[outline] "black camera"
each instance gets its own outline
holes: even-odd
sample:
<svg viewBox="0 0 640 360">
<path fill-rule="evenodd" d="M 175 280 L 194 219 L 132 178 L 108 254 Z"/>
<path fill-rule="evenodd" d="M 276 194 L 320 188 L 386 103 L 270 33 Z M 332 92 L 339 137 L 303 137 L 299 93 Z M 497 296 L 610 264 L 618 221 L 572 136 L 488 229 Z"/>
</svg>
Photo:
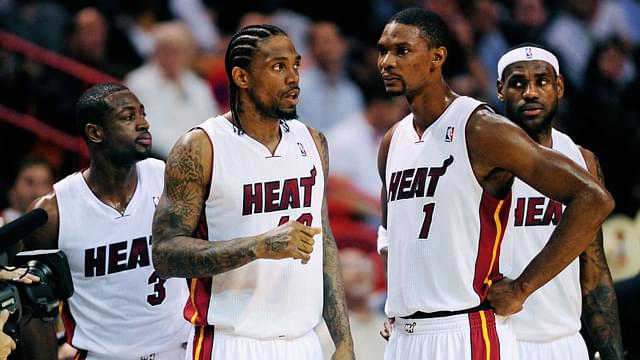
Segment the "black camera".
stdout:
<svg viewBox="0 0 640 360">
<path fill-rule="evenodd" d="M 74 292 L 68 261 L 63 251 L 58 249 L 38 250 L 21 252 L 15 255 L 13 263 L 17 267 L 27 267 L 28 273 L 38 276 L 41 280 L 30 284 L 18 283 L 0 283 L 0 311 L 6 309 L 11 314 L 4 328 L 4 332 L 15 340 L 19 340 L 20 328 L 33 317 L 48 321 L 54 320 L 58 316 L 59 301 L 69 298 Z"/>
<path fill-rule="evenodd" d="M 13 259 L 12 265 L 18 267 L 27 267 L 27 272 L 39 277 L 40 281 L 29 284 L 0 281 L 0 311 L 5 309 L 11 314 L 3 330 L 17 342 L 19 341 L 21 327 L 34 317 L 47 321 L 55 319 L 58 315 L 59 301 L 69 298 L 74 292 L 70 270 L 66 256 L 62 250 L 54 249 L 19 252 Z M 47 222 L 47 213 L 41 209 L 35 209 L 0 228 L 0 258 L 4 258 L 4 261 L 0 260 L 0 266 L 6 266 L 6 251 L 22 238 Z"/>
</svg>

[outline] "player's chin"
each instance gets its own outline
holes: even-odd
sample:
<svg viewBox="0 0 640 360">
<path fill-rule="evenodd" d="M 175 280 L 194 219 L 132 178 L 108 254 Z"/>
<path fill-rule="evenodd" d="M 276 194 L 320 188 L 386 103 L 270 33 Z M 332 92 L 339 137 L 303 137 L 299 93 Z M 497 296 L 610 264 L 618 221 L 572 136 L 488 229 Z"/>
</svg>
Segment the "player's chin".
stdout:
<svg viewBox="0 0 640 360">
<path fill-rule="evenodd" d="M 293 108 L 285 109 L 280 109 L 278 114 L 280 119 L 286 120 L 290 120 L 297 119 L 298 117 L 296 107 L 294 106 Z"/>
<path fill-rule="evenodd" d="M 140 146 L 137 147 L 135 154 L 135 158 L 138 160 L 144 160 L 148 158 L 151 154 L 151 145 L 140 148 Z"/>
<path fill-rule="evenodd" d="M 545 120 L 544 117 L 540 117 L 536 116 L 537 117 L 520 117 L 519 122 L 520 126 L 529 133 L 536 133 L 544 128 L 545 124 Z"/>
<path fill-rule="evenodd" d="M 393 96 L 401 96 L 405 94 L 404 88 L 401 86 L 393 84 L 385 84 L 385 90 L 388 95 Z"/>
</svg>

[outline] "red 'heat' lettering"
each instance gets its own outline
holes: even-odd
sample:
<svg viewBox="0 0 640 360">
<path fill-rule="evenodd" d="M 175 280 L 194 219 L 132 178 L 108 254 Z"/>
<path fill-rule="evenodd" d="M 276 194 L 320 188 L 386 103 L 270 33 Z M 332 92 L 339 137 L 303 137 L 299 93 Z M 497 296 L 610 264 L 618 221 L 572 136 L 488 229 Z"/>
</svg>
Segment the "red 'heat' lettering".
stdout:
<svg viewBox="0 0 640 360">
<path fill-rule="evenodd" d="M 279 211 L 289 209 L 294 209 L 302 207 L 310 207 L 312 202 L 312 190 L 316 183 L 317 170 L 314 166 L 309 172 L 309 176 L 305 177 L 285 179 L 283 182 L 279 180 L 243 185 L 243 202 L 242 215 L 244 216 L 258 213 Z"/>
</svg>

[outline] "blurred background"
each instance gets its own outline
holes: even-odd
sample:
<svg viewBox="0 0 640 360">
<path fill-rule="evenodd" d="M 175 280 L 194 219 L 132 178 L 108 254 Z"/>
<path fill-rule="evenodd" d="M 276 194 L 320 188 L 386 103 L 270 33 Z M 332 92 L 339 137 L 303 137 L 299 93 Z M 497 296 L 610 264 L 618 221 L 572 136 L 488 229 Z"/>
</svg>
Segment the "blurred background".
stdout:
<svg viewBox="0 0 640 360">
<path fill-rule="evenodd" d="M 145 105 L 154 139 L 154 156 L 164 160 L 174 141 L 190 127 L 228 109 L 228 85 L 224 68 L 224 53 L 228 40 L 240 27 L 257 23 L 271 23 L 284 28 L 303 57 L 300 86 L 302 90 L 298 112 L 301 120 L 324 132 L 329 140 L 331 164 L 329 204 L 331 222 L 340 251 L 357 352 L 365 359 L 380 359 L 384 343 L 379 336 L 385 287 L 383 270 L 375 248 L 380 212 L 376 156 L 381 135 L 409 111 L 405 99 L 387 97 L 378 74 L 376 43 L 388 18 L 408 6 L 420 6 L 441 14 L 452 34 L 444 75 L 456 93 L 485 99 L 499 114 L 504 111 L 495 94 L 497 60 L 508 48 L 525 41 L 537 42 L 555 51 L 568 86 L 560 105 L 555 127 L 569 134 L 579 144 L 594 152 L 600 159 L 607 186 L 617 202 L 616 210 L 604 226 L 606 254 L 616 280 L 630 279 L 640 271 L 640 85 L 640 0 L 351 0 L 347 11 L 344 0 L 310 1 L 274 0 L 255 1 L 199 0 L 59 0 L 0 0 L 0 209 L 7 222 L 24 212 L 33 199 L 51 190 L 53 182 L 87 165 L 87 152 L 74 127 L 74 106 L 80 94 L 94 83 L 109 81 L 125 82 Z"/>
</svg>

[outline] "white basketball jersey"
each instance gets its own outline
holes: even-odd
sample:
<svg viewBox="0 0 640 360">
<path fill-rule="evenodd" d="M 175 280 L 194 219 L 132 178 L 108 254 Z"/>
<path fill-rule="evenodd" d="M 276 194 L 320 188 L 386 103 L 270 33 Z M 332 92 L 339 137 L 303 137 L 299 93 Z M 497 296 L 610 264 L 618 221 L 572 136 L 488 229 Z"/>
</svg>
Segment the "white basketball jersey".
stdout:
<svg viewBox="0 0 640 360">
<path fill-rule="evenodd" d="M 498 266 L 500 247 L 510 208 L 510 194 L 503 199 L 496 199 L 481 188 L 472 170 L 468 154 L 465 130 L 469 117 L 482 103 L 470 97 L 457 97 L 438 119 L 428 127 L 420 138 L 415 131 L 412 114 L 401 120 L 391 139 L 386 168 L 388 251 L 388 286 L 387 315 L 404 317 L 417 311 L 428 312 L 463 310 L 477 306 L 485 299 L 489 284 L 501 277 Z"/>
<path fill-rule="evenodd" d="M 76 348 L 110 358 L 131 359 L 180 347 L 187 340 L 189 325 L 180 314 L 188 295 L 186 283 L 183 279 L 162 280 L 154 272 L 151 255 L 151 228 L 154 211 L 163 187 L 164 162 L 154 159 L 137 162 L 138 180 L 135 192 L 123 215 L 98 199 L 90 189 L 80 172 L 72 174 L 54 185 L 59 213 L 59 229 L 58 244 L 68 257 L 75 292 L 64 305 L 62 316 L 66 332 L 67 341 Z"/>
<path fill-rule="evenodd" d="M 210 137 L 214 151 L 210 192 L 202 216 L 206 221 L 197 236 L 211 241 L 224 240 L 257 235 L 269 231 L 290 220 L 296 220 L 309 226 L 322 227 L 321 214 L 324 191 L 324 177 L 321 159 L 307 126 L 296 120 L 287 121 L 290 131 L 282 130 L 282 139 L 273 154 L 263 145 L 246 134 L 238 135 L 230 122 L 220 115 L 199 125 Z M 191 300 L 185 308 L 185 317 L 195 325 L 215 325 L 217 331 L 255 338 L 292 338 L 306 334 L 317 325 L 321 317 L 323 302 L 323 256 L 322 235 L 317 235 L 310 261 L 303 265 L 300 260 L 286 259 L 276 260 L 260 259 L 230 271 L 205 279 L 191 279 Z"/>
<path fill-rule="evenodd" d="M 574 334 L 580 330 L 581 298 L 579 260 L 575 259 L 572 263 L 553 279 L 531 295 L 524 304 L 524 309 L 511 317 L 513 326 L 518 340 L 535 341 L 547 341 Z M 562 204 L 543 195 L 516 177 L 512 190 L 514 207 L 503 248 L 504 254 L 501 260 L 505 274 L 510 278 L 517 278 L 528 264 L 543 248 L 561 218 L 564 208 Z M 567 135 L 552 129 L 552 147 L 586 169 L 586 164 L 579 149 Z"/>
</svg>

